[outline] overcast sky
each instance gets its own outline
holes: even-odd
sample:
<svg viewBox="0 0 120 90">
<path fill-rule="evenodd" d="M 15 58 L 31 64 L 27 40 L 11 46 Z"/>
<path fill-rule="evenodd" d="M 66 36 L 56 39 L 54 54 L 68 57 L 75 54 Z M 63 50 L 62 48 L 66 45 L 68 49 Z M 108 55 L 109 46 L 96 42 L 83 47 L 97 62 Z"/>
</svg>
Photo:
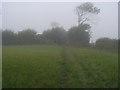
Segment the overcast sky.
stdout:
<svg viewBox="0 0 120 90">
<path fill-rule="evenodd" d="M 77 3 L 71 2 L 43 2 L 34 3 L 36 2 L 5 2 L 3 3 L 2 4 L 2 28 L 5 29 L 10 29 L 16 32 L 20 31 L 27 28 L 35 29 L 38 33 L 41 33 L 45 30 L 51 28 L 50 23 L 55 21 L 57 22 L 67 30 L 71 27 L 75 25 L 77 25 L 77 17 L 74 11 L 75 7 L 81 4 L 81 2 L 75 2 Z M 118 38 L 118 3 L 116 2 L 97 2 L 93 4 L 101 10 L 100 14 L 96 16 L 93 22 L 96 24 L 92 24 L 92 30 L 91 28 L 92 34 L 92 39 L 90 39 L 95 41 L 95 40 L 101 37 Z"/>
</svg>

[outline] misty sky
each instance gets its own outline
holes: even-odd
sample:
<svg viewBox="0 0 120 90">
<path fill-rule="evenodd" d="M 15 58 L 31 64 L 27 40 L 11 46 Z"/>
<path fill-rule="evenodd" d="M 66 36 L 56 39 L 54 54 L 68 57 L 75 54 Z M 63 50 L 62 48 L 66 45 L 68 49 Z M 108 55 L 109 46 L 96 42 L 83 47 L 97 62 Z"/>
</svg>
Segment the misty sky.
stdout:
<svg viewBox="0 0 120 90">
<path fill-rule="evenodd" d="M 71 27 L 77 25 L 77 15 L 76 15 L 74 10 L 76 6 L 80 5 L 82 3 L 78 2 L 74 3 L 75 2 L 44 2 L 46 3 L 40 2 L 36 3 L 32 2 L 7 2 L 5 3 L 6 2 L 2 3 L 2 28 L 5 29 L 10 29 L 16 32 L 28 28 L 35 29 L 38 33 L 42 33 L 45 30 L 51 28 L 50 23 L 55 21 L 58 22 L 60 26 L 62 26 L 67 30 Z M 92 30 L 91 28 L 92 34 L 92 39 L 90 40 L 95 40 L 101 37 L 118 38 L 118 3 L 116 2 L 107 2 L 99 3 L 101 2 L 97 2 L 93 4 L 99 8 L 100 8 L 101 12 L 100 14 L 96 16 L 91 25 L 92 25 Z"/>
</svg>

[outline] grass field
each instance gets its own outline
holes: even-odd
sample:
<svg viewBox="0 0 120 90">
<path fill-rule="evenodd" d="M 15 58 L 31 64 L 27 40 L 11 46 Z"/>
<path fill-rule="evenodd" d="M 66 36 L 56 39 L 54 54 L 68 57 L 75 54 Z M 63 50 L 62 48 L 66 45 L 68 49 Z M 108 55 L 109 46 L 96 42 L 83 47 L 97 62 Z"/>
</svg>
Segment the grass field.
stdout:
<svg viewBox="0 0 120 90">
<path fill-rule="evenodd" d="M 2 46 L 0 44 L 0 89 L 2 89 Z"/>
<path fill-rule="evenodd" d="M 118 87 L 118 56 L 117 54 L 101 51 L 88 49 L 72 48 L 68 47 L 50 46 L 3 46 L 3 88 L 114 88 Z"/>
</svg>

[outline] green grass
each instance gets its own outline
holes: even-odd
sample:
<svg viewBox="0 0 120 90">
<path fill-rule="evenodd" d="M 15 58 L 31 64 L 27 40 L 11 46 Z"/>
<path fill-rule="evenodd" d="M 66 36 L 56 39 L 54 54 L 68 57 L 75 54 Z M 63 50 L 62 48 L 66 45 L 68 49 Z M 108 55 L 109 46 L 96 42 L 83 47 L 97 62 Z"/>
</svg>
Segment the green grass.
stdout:
<svg viewBox="0 0 120 90">
<path fill-rule="evenodd" d="M 2 46 L 0 44 L 0 90 L 2 87 Z"/>
<path fill-rule="evenodd" d="M 63 88 L 67 87 L 72 88 L 114 88 L 118 87 L 118 58 L 117 54 L 101 51 L 88 49 L 72 48 L 68 47 L 50 46 L 3 46 L 3 88 L 58 88 L 62 87 Z"/>
</svg>

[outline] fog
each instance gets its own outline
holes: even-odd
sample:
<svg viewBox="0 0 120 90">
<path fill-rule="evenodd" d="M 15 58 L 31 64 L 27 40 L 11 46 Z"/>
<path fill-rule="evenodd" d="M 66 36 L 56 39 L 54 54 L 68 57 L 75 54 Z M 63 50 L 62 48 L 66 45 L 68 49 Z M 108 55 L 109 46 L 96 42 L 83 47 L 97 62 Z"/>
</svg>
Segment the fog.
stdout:
<svg viewBox="0 0 120 90">
<path fill-rule="evenodd" d="M 54 22 L 58 22 L 60 26 L 64 27 L 67 31 L 70 27 L 77 25 L 77 16 L 75 13 L 75 7 L 81 4 L 81 2 L 55 2 L 38 2 L 40 3 L 34 2 L 6 2 L 2 3 L 2 28 L 5 29 L 10 29 L 16 32 L 20 31 L 24 29 L 29 28 L 36 30 L 38 33 L 42 33 L 45 30 L 51 28 L 50 23 L 56 21 Z M 118 3 L 116 2 L 94 2 L 94 5 L 99 8 L 100 8 L 101 12 L 91 21 L 92 29 L 91 27 L 92 35 L 91 41 L 95 41 L 97 39 L 101 37 L 118 38 Z"/>
<path fill-rule="evenodd" d="M 92 14 L 98 13 L 98 15 L 94 15 L 90 21 L 86 24 L 80 22 L 78 27 L 78 18 L 75 12 L 76 7 L 82 4 L 82 2 L 7 2 L 12 0 L 7 0 L 4 2 L 0 3 L 0 88 L 60 88 L 104 88 L 118 88 L 118 55 L 120 51 L 118 47 L 118 20 L 120 24 L 120 17 L 118 18 L 118 3 L 116 2 L 93 2 L 94 6 L 98 8 L 94 8 L 87 9 L 85 13 L 87 12 L 94 13 Z M 60 27 L 52 27 L 51 24 L 53 22 L 57 22 Z M 93 4 L 87 3 L 85 7 L 91 5 Z M 91 27 L 91 36 L 91 40 L 89 30 Z M 81 21 L 84 21 L 86 18 L 83 17 Z M 108 38 L 98 39 L 103 37 L 107 37 Z M 29 1 L 34 1 L 32 0 L 26 0 Z M 100 8 L 100 13 L 98 12 Z M 3 58 L 3 63 L 1 62 Z M 3 80 L 1 79 L 3 75 Z M 44 1 L 50 1 L 46 0 Z M 55 1 L 61 1 L 57 0 Z"/>
<path fill-rule="evenodd" d="M 118 24 L 120 23 L 120 1 L 118 4 L 118 16 L 119 14 L 118 19 Z M 120 37 L 120 25 L 118 25 L 118 34 L 119 39 Z"/>
</svg>

